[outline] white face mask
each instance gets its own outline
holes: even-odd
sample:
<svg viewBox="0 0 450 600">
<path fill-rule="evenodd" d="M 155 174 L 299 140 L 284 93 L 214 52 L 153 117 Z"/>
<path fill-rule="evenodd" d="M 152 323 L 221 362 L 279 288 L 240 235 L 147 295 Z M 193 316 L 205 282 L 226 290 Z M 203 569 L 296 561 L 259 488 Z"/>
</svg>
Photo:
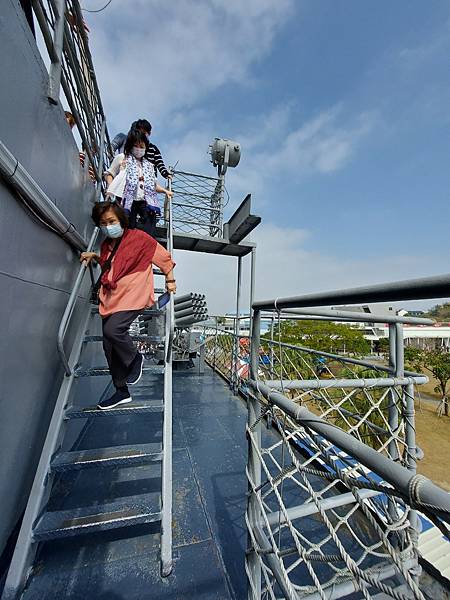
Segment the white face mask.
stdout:
<svg viewBox="0 0 450 600">
<path fill-rule="evenodd" d="M 115 239 L 120 237 L 123 235 L 123 231 L 124 231 L 120 223 L 116 223 L 112 225 L 102 226 L 101 225 L 101 230 L 103 234 L 107 237 Z"/>
<path fill-rule="evenodd" d="M 145 148 L 141 148 L 137 146 L 134 146 L 132 150 L 132 152 L 133 156 L 139 159 L 144 157 L 146 150 Z"/>
</svg>

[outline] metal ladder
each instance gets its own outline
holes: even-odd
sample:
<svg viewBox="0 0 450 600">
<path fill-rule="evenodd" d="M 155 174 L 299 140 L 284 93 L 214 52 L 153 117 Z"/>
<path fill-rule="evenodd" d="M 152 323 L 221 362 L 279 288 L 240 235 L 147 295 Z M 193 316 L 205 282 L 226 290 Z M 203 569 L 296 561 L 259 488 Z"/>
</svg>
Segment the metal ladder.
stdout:
<svg viewBox="0 0 450 600">
<path fill-rule="evenodd" d="M 164 399 L 134 401 L 129 404 L 104 411 L 95 406 L 83 407 L 69 403 L 73 385 L 79 377 L 89 377 L 109 374 L 107 366 L 93 367 L 83 367 L 79 364 L 85 344 L 101 341 L 101 336 L 90 335 L 89 330 L 98 310 L 86 302 L 69 358 L 64 350 L 64 341 L 87 268 L 83 264 L 80 269 L 59 327 L 58 347 L 65 371 L 36 472 L 2 595 L 2 600 L 19 599 L 31 573 L 38 544 L 43 541 L 131 526 L 160 522 L 161 548 L 161 576 L 168 576 L 172 570 L 172 348 L 174 328 L 174 303 L 172 295 L 164 310 L 148 309 L 144 312 L 157 318 L 165 316 L 164 355 L 163 365 L 144 366 L 143 379 L 148 373 L 164 376 Z M 47 506 L 55 477 L 58 473 L 83 469 L 128 467 L 150 463 L 161 463 L 161 493 L 148 493 L 94 506 L 60 511 L 48 511 Z M 162 413 L 162 443 L 139 444 L 87 450 L 63 452 L 61 448 L 68 423 L 74 419 L 106 419 L 119 415 L 139 415 L 151 413 Z M 173 252 L 173 236 L 171 206 L 165 208 L 165 217 L 167 225 L 167 250 Z M 88 251 L 94 247 L 99 232 L 96 227 L 89 242 Z M 154 275 L 163 275 L 157 269 Z"/>
</svg>

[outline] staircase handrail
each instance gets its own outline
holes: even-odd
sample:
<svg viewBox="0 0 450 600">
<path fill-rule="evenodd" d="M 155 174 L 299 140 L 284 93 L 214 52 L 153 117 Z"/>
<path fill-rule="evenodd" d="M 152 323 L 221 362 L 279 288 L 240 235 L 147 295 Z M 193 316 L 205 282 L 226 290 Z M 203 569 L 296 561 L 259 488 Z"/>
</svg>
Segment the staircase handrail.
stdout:
<svg viewBox="0 0 450 600">
<path fill-rule="evenodd" d="M 58 351 L 64 366 L 66 376 L 70 376 L 72 371 L 64 346 L 64 340 L 75 306 L 79 291 L 81 287 L 86 271 L 89 270 L 93 283 L 92 266 L 81 263 L 80 267 L 59 326 L 57 340 Z M 102 180 L 104 161 L 104 152 L 106 128 L 106 120 L 103 118 L 101 141 L 99 155 L 99 165 L 98 174 L 100 179 L 97 183 L 95 195 L 97 202 L 101 201 L 103 189 L 101 181 Z M 98 236 L 99 228 L 95 227 L 93 231 L 86 250 L 90 252 L 96 243 Z"/>
<path fill-rule="evenodd" d="M 165 343 L 164 367 L 164 407 L 163 440 L 162 487 L 162 510 L 161 533 L 161 572 L 163 576 L 168 576 L 171 572 L 173 567 L 172 554 L 172 353 L 174 334 L 174 299 L 172 293 L 166 309 Z M 164 208 L 164 216 L 167 228 L 167 250 L 173 254 L 173 225 L 171 200 L 167 198 Z M 168 187 L 171 192 L 171 181 L 169 177 Z"/>
</svg>

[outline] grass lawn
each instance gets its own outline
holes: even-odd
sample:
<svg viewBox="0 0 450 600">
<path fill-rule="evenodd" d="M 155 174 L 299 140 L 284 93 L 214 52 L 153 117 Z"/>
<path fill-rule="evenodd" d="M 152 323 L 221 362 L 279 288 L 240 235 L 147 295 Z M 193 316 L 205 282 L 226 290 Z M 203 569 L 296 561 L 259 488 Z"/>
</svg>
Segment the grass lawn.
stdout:
<svg viewBox="0 0 450 600">
<path fill-rule="evenodd" d="M 450 417 L 438 417 L 436 413 L 436 405 L 422 399 L 421 410 L 418 406 L 418 402 L 416 402 L 416 438 L 417 444 L 424 452 L 425 456 L 423 460 L 417 462 L 417 467 L 418 473 L 422 474 L 434 481 L 436 484 L 449 491 L 450 491 Z M 420 390 L 424 387 L 420 385 Z"/>
</svg>

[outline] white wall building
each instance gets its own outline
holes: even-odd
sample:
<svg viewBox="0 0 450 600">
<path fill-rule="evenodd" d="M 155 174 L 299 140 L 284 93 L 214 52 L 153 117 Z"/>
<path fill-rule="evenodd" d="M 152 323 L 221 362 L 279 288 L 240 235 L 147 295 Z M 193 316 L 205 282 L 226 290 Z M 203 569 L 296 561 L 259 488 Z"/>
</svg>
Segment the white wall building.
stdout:
<svg viewBox="0 0 450 600">
<path fill-rule="evenodd" d="M 409 325 L 405 324 L 403 327 L 405 344 L 425 349 L 432 349 L 438 347 L 444 347 L 450 350 L 450 323 L 437 323 L 433 325 Z M 383 307 L 379 305 L 365 305 L 363 306 L 337 307 L 336 309 L 381 315 L 386 314 L 397 314 L 401 316 L 422 316 L 423 311 L 416 311 L 412 314 L 406 310 L 402 309 L 396 312 L 392 307 Z M 377 350 L 377 344 L 381 339 L 389 337 L 389 329 L 387 324 L 377 324 L 362 322 L 355 325 L 365 330 L 364 337 L 372 343 L 372 350 Z"/>
</svg>

